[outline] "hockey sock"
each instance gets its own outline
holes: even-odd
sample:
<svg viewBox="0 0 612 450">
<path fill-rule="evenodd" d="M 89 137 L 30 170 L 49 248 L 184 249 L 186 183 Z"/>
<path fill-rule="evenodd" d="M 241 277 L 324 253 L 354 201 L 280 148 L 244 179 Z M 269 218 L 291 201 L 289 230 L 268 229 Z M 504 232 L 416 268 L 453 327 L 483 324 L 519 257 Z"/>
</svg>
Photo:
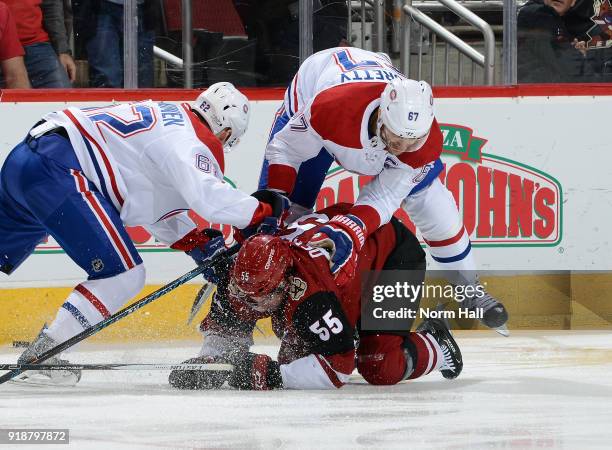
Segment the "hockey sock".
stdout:
<svg viewBox="0 0 612 450">
<path fill-rule="evenodd" d="M 145 277 L 144 265 L 140 264 L 127 271 L 115 276 L 97 280 L 88 280 L 76 286 L 59 310 L 55 319 L 45 332 L 50 337 L 58 343 L 63 342 L 104 319 L 119 310 L 121 306 L 138 293 L 144 285 Z"/>
<path fill-rule="evenodd" d="M 440 368 L 444 362 L 444 357 L 441 348 L 434 338 L 428 332 L 413 332 L 404 340 L 404 345 L 407 356 L 407 371 L 404 379 L 416 379 Z"/>
</svg>

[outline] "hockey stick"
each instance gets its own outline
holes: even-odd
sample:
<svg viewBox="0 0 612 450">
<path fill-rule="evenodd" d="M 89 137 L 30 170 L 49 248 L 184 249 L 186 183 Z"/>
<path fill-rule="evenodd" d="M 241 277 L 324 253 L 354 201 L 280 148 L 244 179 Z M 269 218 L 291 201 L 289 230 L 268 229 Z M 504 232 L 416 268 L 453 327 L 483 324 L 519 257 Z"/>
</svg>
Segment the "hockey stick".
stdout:
<svg viewBox="0 0 612 450">
<path fill-rule="evenodd" d="M 7 370 L 107 370 L 183 370 L 206 371 L 232 371 L 234 367 L 232 364 L 218 363 L 189 364 L 183 363 L 176 364 L 158 363 L 142 363 L 140 364 L 0 364 L 0 371 Z"/>
<path fill-rule="evenodd" d="M 195 298 L 188 317 L 187 321 L 187 325 L 190 325 L 193 320 L 200 310 L 205 302 L 210 296 L 215 289 L 215 285 L 206 280 L 204 284 L 197 294 Z"/>
<path fill-rule="evenodd" d="M 28 364 L 36 364 L 60 353 L 70 347 L 116 322 L 152 302 L 160 297 L 199 275 L 221 259 L 228 257 L 236 253 L 240 247 L 239 245 L 234 245 L 216 258 L 192 270 L 187 273 L 119 311 L 98 323 L 58 345 L 45 352 L 29 361 Z M 5 383 L 25 371 L 25 369 L 14 369 L 0 377 L 0 384 Z"/>
</svg>

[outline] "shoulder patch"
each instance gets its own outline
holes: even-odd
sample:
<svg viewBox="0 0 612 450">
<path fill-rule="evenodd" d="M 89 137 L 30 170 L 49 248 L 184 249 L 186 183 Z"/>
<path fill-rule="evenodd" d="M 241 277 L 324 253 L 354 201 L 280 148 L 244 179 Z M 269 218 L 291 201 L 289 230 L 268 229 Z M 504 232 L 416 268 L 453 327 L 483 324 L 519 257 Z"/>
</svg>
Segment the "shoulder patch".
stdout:
<svg viewBox="0 0 612 450">
<path fill-rule="evenodd" d="M 292 275 L 289 282 L 289 297 L 294 301 L 299 301 L 303 296 L 307 290 L 308 285 L 305 281 L 298 277 Z"/>
</svg>

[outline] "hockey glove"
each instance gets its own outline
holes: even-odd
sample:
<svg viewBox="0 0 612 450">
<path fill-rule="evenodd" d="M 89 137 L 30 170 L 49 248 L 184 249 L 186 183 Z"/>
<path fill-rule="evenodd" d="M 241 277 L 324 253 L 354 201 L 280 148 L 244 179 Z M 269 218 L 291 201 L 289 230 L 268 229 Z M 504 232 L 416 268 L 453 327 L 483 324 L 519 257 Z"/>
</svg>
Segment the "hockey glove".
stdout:
<svg viewBox="0 0 612 450">
<path fill-rule="evenodd" d="M 287 196 L 283 193 L 273 190 L 263 189 L 255 192 L 251 195 L 260 201 L 266 203 L 270 205 L 272 209 L 272 216 L 282 219 L 287 212 L 291 204 L 291 203 Z"/>
<path fill-rule="evenodd" d="M 266 234 L 274 234 L 282 224 L 285 217 L 290 206 L 290 202 L 288 198 L 280 192 L 263 189 L 255 192 L 251 195 L 261 202 L 271 206 L 271 215 L 262 218 L 252 225 L 240 230 L 236 229 L 234 233 L 235 240 L 240 243 L 254 234 L 260 232 Z"/>
<path fill-rule="evenodd" d="M 279 363 L 272 360 L 269 356 L 252 353 L 248 353 L 242 356 L 241 360 L 234 362 L 234 369 L 228 380 L 228 384 L 233 387 L 240 390 L 264 390 L 279 389 L 283 387 L 281 372 Z"/>
<path fill-rule="evenodd" d="M 216 370 L 173 370 L 169 376 L 169 384 L 173 387 L 179 389 L 199 390 L 204 389 L 218 389 L 228 378 L 231 372 Z M 183 362 L 185 364 L 198 364 L 221 363 L 227 363 L 226 359 L 208 356 L 202 356 L 189 359 Z"/>
<path fill-rule="evenodd" d="M 182 243 L 186 246 L 183 248 L 178 247 L 177 243 L 173 244 L 172 248 L 183 249 L 190 256 L 191 256 L 198 265 L 203 265 L 213 260 L 226 251 L 225 243 L 223 235 L 219 230 L 209 228 L 190 233 L 191 238 L 184 238 L 180 241 L 191 241 L 188 243 Z M 210 282 L 214 284 L 218 284 L 223 271 L 226 264 L 215 264 L 207 268 L 203 273 L 203 277 Z"/>
<path fill-rule="evenodd" d="M 357 216 L 350 215 L 339 215 L 335 216 L 314 235 L 309 242 L 309 245 L 325 249 L 330 254 L 330 270 L 335 277 L 338 285 L 342 286 L 353 278 L 357 265 L 357 258 L 358 254 L 365 242 L 366 231 L 365 226 Z"/>
</svg>

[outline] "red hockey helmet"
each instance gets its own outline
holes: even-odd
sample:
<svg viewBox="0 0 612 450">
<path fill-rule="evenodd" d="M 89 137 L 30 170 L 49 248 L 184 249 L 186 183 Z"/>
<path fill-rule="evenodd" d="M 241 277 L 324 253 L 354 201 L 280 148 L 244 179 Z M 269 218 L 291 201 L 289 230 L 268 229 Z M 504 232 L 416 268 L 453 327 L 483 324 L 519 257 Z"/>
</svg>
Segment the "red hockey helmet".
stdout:
<svg viewBox="0 0 612 450">
<path fill-rule="evenodd" d="M 288 243 L 280 238 L 269 235 L 255 235 L 245 241 L 237 255 L 232 272 L 232 283 L 244 294 L 251 297 L 262 297 L 272 292 L 282 284 L 292 261 Z"/>
</svg>

